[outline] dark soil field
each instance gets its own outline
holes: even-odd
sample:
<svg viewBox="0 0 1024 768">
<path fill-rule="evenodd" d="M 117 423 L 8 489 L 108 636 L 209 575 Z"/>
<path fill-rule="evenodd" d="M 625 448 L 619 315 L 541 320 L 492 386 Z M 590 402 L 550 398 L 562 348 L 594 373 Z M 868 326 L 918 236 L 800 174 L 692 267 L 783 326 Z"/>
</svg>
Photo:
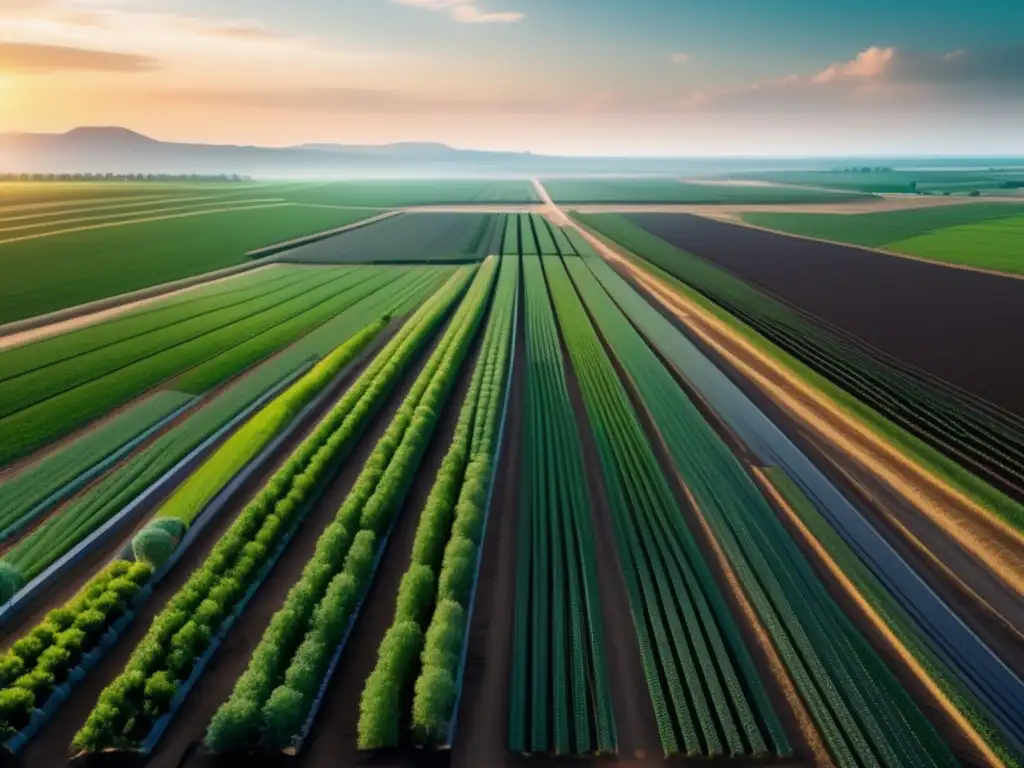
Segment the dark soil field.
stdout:
<svg viewBox="0 0 1024 768">
<path fill-rule="evenodd" d="M 854 336 L 893 357 L 1015 413 L 1024 416 L 1024 358 L 1014 351 L 1024 348 L 1024 281 L 955 269 L 890 256 L 850 246 L 812 241 L 683 214 L 630 214 L 631 221 L 677 247 L 722 265 L 832 326 Z"/>
<path fill-rule="evenodd" d="M 473 261 L 485 256 L 495 230 L 503 233 L 504 215 L 473 213 L 406 213 L 361 227 L 318 242 L 296 248 L 282 255 L 284 261 L 303 263 L 404 262 L 439 261 Z"/>
</svg>

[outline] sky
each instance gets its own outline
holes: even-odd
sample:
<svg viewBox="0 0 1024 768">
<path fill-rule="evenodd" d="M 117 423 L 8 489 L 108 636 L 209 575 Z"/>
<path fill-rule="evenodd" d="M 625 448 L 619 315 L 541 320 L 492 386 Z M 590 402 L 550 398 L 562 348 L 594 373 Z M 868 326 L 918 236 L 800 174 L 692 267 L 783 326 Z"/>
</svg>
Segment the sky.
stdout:
<svg viewBox="0 0 1024 768">
<path fill-rule="evenodd" d="M 0 0 L 0 131 L 61 132 L 82 125 L 121 125 L 162 140 L 279 146 L 316 142 L 378 144 L 399 141 L 436 141 L 462 147 L 579 155 L 675 155 L 1024 154 L 1024 0 L 427 0 Z"/>
</svg>

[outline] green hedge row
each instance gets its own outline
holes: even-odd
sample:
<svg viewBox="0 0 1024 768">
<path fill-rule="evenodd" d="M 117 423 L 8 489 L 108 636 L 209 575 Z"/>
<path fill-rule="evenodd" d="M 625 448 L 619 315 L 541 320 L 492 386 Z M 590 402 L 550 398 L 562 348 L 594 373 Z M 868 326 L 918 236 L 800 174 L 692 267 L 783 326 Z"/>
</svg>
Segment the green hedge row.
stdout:
<svg viewBox="0 0 1024 768">
<path fill-rule="evenodd" d="M 368 325 L 338 347 L 250 419 L 210 456 L 166 502 L 157 513 L 156 517 L 174 517 L 189 525 L 208 502 L 232 477 L 254 457 L 318 394 L 383 330 L 391 318 L 384 317 Z"/>
<path fill-rule="evenodd" d="M 458 274 L 412 317 L 241 513 L 202 564 L 155 618 L 119 676 L 100 694 L 99 700 L 73 741 L 73 748 L 86 752 L 136 747 L 160 715 L 166 712 L 173 692 L 190 674 L 197 661 L 280 540 L 297 521 L 315 489 L 335 469 L 393 386 L 388 371 L 401 371 L 428 340 L 463 287 L 467 276 Z"/>
<path fill-rule="evenodd" d="M 297 736 L 310 711 L 333 654 L 358 603 L 372 579 L 374 560 L 414 476 L 443 406 L 478 327 L 495 270 L 493 259 L 484 262 L 450 325 L 371 454 L 333 521 L 318 541 L 317 552 L 275 616 L 227 702 L 214 714 L 205 739 L 207 746 L 217 751 L 253 746 L 274 750 L 285 749 Z M 341 590 L 345 599 L 335 602 L 331 590 Z M 336 605 L 334 611 L 325 610 L 327 603 Z"/>
<path fill-rule="evenodd" d="M 361 698 L 358 736 L 360 750 L 398 746 L 403 696 L 412 686 L 422 664 L 432 680 L 440 673 L 448 675 L 448 690 L 454 691 L 462 639 L 460 635 L 452 654 L 438 654 L 429 639 L 438 635 L 448 613 L 434 610 L 438 601 L 452 600 L 459 605 L 466 605 L 475 570 L 476 556 L 483 529 L 485 496 L 492 472 L 491 457 L 504 392 L 511 349 L 511 329 L 520 263 L 517 256 L 504 256 L 481 350 L 451 443 L 422 511 L 413 544 L 412 561 L 399 586 L 394 622 L 379 649 L 376 666 L 366 682 Z M 440 735 L 440 728 L 425 729 L 424 722 L 447 724 L 454 698 L 438 697 L 428 685 L 414 711 L 414 722 L 424 742 Z M 423 649 L 425 631 L 428 647 Z M 425 720 L 415 720 L 417 713 Z"/>
<path fill-rule="evenodd" d="M 105 568 L 62 607 L 49 611 L 41 622 L 15 642 L 0 659 L 0 739 L 7 739 L 27 724 L 34 708 L 42 705 L 56 686 L 65 681 L 69 672 L 79 661 L 83 653 L 90 651 L 110 625 L 126 611 L 130 600 L 135 596 L 152 574 L 153 568 L 146 563 L 117 560 Z"/>
</svg>

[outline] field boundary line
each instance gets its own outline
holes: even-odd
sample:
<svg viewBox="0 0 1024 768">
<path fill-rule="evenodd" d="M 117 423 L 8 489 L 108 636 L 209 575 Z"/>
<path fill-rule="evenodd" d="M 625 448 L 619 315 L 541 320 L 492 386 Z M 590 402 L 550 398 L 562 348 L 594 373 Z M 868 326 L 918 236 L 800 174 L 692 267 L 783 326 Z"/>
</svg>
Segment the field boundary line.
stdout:
<svg viewBox="0 0 1024 768">
<path fill-rule="evenodd" d="M 781 493 L 760 467 L 750 466 L 751 470 L 766 494 L 777 506 L 800 533 L 808 546 L 831 573 L 839 585 L 850 597 L 872 626 L 879 632 L 905 665 L 924 686 L 939 707 L 963 732 L 991 766 L 1004 768 L 1005 764 L 988 745 L 971 724 L 948 698 L 917 660 L 907 649 L 820 542 L 814 536 Z"/>
<path fill-rule="evenodd" d="M 693 211 L 694 215 L 721 222 L 763 231 L 777 235 L 850 248 L 937 266 L 1017 280 L 1024 280 L 1024 273 L 1012 273 L 964 264 L 935 260 L 883 248 L 857 244 L 788 232 L 751 223 L 742 219 L 742 211 L 725 218 L 707 212 Z M 845 214 L 846 215 L 872 215 L 868 213 Z M 1022 204 L 1020 216 L 1024 216 L 1024 204 Z M 955 225 L 951 228 L 972 225 Z M 805 215 L 815 215 L 812 211 Z"/>
</svg>

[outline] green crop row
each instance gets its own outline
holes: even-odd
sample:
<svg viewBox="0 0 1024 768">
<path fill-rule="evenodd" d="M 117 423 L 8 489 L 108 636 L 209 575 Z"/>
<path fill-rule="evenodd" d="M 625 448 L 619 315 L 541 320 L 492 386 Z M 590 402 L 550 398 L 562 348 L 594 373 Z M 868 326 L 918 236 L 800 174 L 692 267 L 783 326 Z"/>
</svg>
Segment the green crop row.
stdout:
<svg viewBox="0 0 1024 768">
<path fill-rule="evenodd" d="M 520 253 L 524 255 L 539 255 L 539 250 L 538 242 L 531 225 L 531 214 L 518 214 Z"/>
<path fill-rule="evenodd" d="M 545 257 L 542 261 L 568 351 L 578 377 L 587 413 L 594 432 L 642 661 L 665 753 L 733 757 L 767 755 L 769 741 L 776 754 L 787 755 L 791 752 L 737 626 L 674 497 L 632 405 L 575 289 L 588 298 L 588 288 L 600 289 L 578 256 L 566 259 L 575 280 L 575 287 L 560 257 Z M 617 349 L 618 356 L 637 354 L 631 350 Z"/>
<path fill-rule="evenodd" d="M 496 268 L 492 257 L 484 262 L 453 320 L 371 454 L 334 519 L 318 541 L 316 552 L 273 619 L 229 698 L 214 715 L 205 740 L 216 751 L 258 745 L 268 749 L 285 749 L 296 738 L 310 711 L 333 654 L 372 579 L 375 561 L 412 480 L 482 317 Z M 400 371 L 385 370 L 380 373 L 393 381 L 400 377 Z"/>
<path fill-rule="evenodd" d="M 956 765 L 948 747 L 868 643 L 833 600 L 749 475 L 630 322 L 635 323 L 670 360 L 675 360 L 673 341 L 679 333 L 599 257 L 590 256 L 570 267 L 592 317 L 635 386 L 639 398 L 654 421 L 681 478 L 694 499 L 695 511 L 705 519 L 784 664 L 837 766 L 881 765 L 917 767 Z"/>
<path fill-rule="evenodd" d="M 383 330 L 389 319 L 385 317 L 364 328 L 342 344 L 251 418 L 213 453 L 162 506 L 153 518 L 174 517 L 190 527 L 196 516 L 230 479 L 268 444 L 298 413 L 311 400 L 326 386 Z"/>
<path fill-rule="evenodd" d="M 507 256 L 510 255 L 519 255 L 518 215 L 511 214 L 506 217 L 505 226 L 502 244 L 502 254 Z"/>
<path fill-rule="evenodd" d="M 0 381 L 5 381 L 35 370 L 158 330 L 222 308 L 232 306 L 285 286 L 302 277 L 301 271 L 292 267 L 278 267 L 243 274 L 223 282 L 219 282 L 153 303 L 140 310 L 130 312 L 108 321 L 0 352 Z"/>
<path fill-rule="evenodd" d="M 97 643 L 105 631 L 127 610 L 129 601 L 136 595 L 151 575 L 152 567 L 145 563 L 131 563 L 121 560 L 110 564 L 63 606 L 49 611 L 42 622 L 16 641 L 0 659 L 0 738 L 5 740 L 27 724 L 34 709 L 42 705 L 56 686 L 65 681 L 70 671 Z"/>
<path fill-rule="evenodd" d="M 598 600 L 597 561 L 580 435 L 569 394 L 557 326 L 539 257 L 523 256 L 523 277 L 526 355 L 524 377 L 526 387 L 523 420 L 522 477 L 509 700 L 509 750 L 515 753 L 535 752 L 560 754 L 615 753 L 617 741 L 604 650 L 602 614 Z"/>
<path fill-rule="evenodd" d="M 419 518 L 410 565 L 401 582 L 394 621 L 378 651 L 378 661 L 362 692 L 358 730 L 359 749 L 373 749 L 398 746 L 402 698 L 421 668 L 420 677 L 443 678 L 444 684 L 420 685 L 413 707 L 413 727 L 420 742 L 438 741 L 451 716 L 462 636 L 453 637 L 453 653 L 442 655 L 434 653 L 434 640 L 449 629 L 441 623 L 445 613 L 434 607 L 449 599 L 465 609 L 483 528 L 485 495 L 493 469 L 491 461 L 511 350 L 511 328 L 519 270 L 518 256 L 502 257 L 494 299 L 477 362 L 450 445 Z M 428 646 L 423 649 L 425 629 Z"/>
<path fill-rule="evenodd" d="M 157 423 L 190 401 L 190 395 L 172 391 L 159 391 L 138 404 L 118 415 L 108 423 L 92 431 L 26 469 L 0 485 L 0 531 L 16 523 L 33 508 Z"/>
<path fill-rule="evenodd" d="M 530 214 L 530 220 L 538 245 L 538 250 L 541 255 L 558 255 L 559 251 L 556 244 L 550 228 L 546 219 L 543 215 L 537 214 Z"/>
<path fill-rule="evenodd" d="M 109 748 L 134 748 L 166 710 L 180 683 L 188 678 L 198 660 L 287 533 L 300 521 L 308 506 L 347 455 L 357 438 L 391 391 L 400 372 L 409 365 L 440 324 L 451 305 L 462 292 L 471 272 L 469 268 L 454 275 L 447 284 L 412 316 L 233 522 L 202 564 L 153 621 L 119 676 L 104 689 L 72 747 L 89 753 Z"/>
</svg>

